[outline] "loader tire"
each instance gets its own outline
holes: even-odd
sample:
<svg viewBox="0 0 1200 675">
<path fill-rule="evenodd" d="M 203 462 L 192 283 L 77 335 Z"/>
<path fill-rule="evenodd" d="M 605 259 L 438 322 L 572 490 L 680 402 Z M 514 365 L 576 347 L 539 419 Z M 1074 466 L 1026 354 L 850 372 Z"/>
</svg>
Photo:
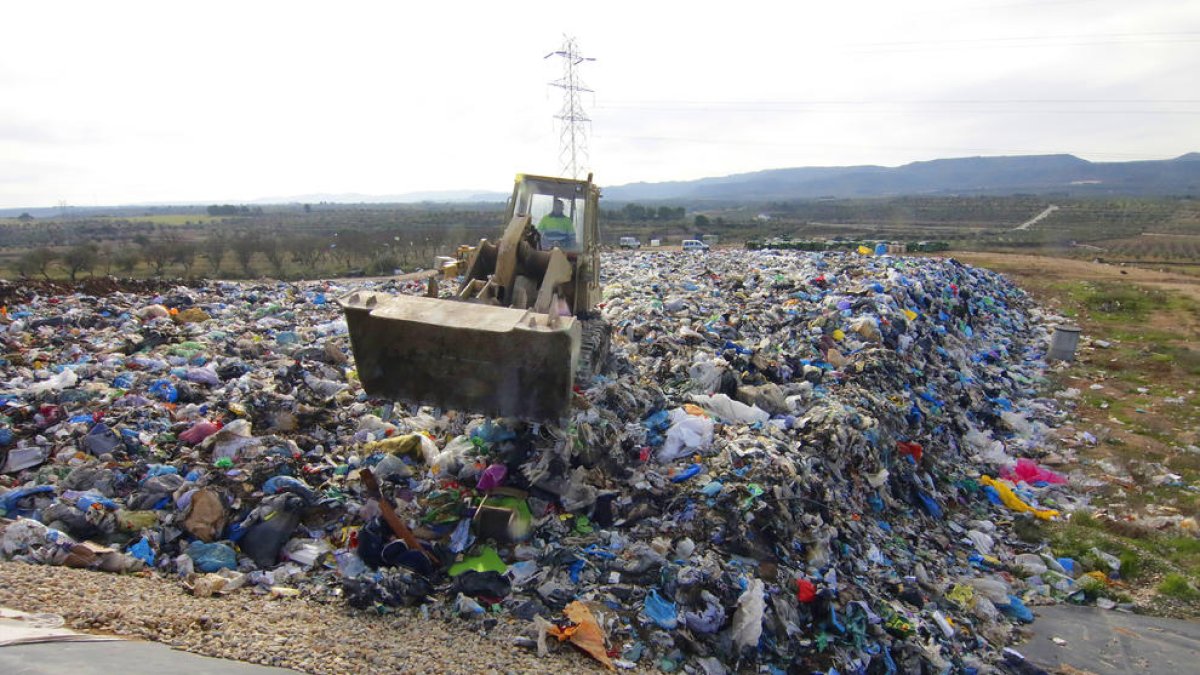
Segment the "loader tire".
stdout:
<svg viewBox="0 0 1200 675">
<path fill-rule="evenodd" d="M 575 384 L 581 387 L 587 387 L 596 375 L 601 374 L 607 370 L 611 341 L 611 326 L 602 319 L 597 318 L 583 320 L 582 325 L 581 345 L 579 361 L 576 370 Z"/>
</svg>

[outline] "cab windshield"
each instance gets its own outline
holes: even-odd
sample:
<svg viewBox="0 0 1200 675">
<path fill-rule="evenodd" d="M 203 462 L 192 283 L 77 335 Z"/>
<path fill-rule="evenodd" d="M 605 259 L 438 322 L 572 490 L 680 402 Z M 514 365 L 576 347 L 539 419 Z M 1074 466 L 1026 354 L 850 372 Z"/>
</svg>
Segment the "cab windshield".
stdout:
<svg viewBox="0 0 1200 675">
<path fill-rule="evenodd" d="M 567 251 L 579 251 L 581 247 L 586 205 L 585 184 L 550 182 L 527 177 L 518 187 L 515 198 L 514 211 L 515 215 L 529 215 L 532 222 L 542 235 L 542 249 L 557 246 Z M 561 215 L 554 212 L 556 199 L 562 202 Z"/>
</svg>

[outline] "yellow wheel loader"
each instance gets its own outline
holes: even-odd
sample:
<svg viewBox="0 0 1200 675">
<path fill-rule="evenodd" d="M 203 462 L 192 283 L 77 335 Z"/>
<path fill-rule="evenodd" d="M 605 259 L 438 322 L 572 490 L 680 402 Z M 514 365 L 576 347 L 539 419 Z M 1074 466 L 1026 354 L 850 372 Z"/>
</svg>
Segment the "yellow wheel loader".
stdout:
<svg viewBox="0 0 1200 675">
<path fill-rule="evenodd" d="M 469 260 L 464 278 L 454 298 L 407 296 L 364 291 L 352 292 L 338 300 L 346 316 L 358 375 L 367 394 L 406 402 L 535 421 L 561 420 L 569 413 L 573 385 L 590 380 L 607 359 L 610 331 L 596 309 L 600 299 L 598 205 L 600 192 L 589 174 L 587 181 L 518 174 L 507 210 L 507 226 L 498 242 L 481 240 Z"/>
</svg>

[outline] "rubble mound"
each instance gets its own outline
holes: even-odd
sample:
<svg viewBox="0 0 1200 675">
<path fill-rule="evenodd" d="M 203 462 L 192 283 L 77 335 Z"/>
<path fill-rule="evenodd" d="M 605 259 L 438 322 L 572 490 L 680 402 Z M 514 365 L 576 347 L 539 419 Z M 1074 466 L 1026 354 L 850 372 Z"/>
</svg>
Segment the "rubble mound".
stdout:
<svg viewBox="0 0 1200 675">
<path fill-rule="evenodd" d="M 0 305 L 30 302 L 35 296 L 50 296 L 76 293 L 94 296 L 105 296 L 120 292 L 144 294 L 162 292 L 178 286 L 203 286 L 206 282 L 202 280 L 149 279 L 120 278 L 109 276 L 87 277 L 74 282 L 69 281 L 25 278 L 14 280 L 0 279 Z"/>
<path fill-rule="evenodd" d="M 371 400 L 357 383 L 345 324 L 332 300 L 350 285 L 217 283 L 100 295 L 83 289 L 12 297 L 0 328 L 0 505 L 5 555 L 32 562 L 128 571 L 149 567 L 183 577 L 191 592 L 207 595 L 246 592 L 344 597 L 351 607 L 421 607 L 431 615 L 479 620 L 500 611 L 530 622 L 529 648 L 567 640 L 607 667 L 647 667 L 708 673 L 767 668 L 774 672 L 939 672 L 1003 666 L 1014 623 L 1033 620 L 1025 604 L 1070 591 L 1079 573 L 1011 534 L 1020 518 L 1052 518 L 1072 498 L 1060 479 L 1034 464 L 1060 411 L 1039 395 L 1047 340 L 1045 317 L 1025 294 L 998 275 L 949 260 L 860 255 L 729 251 L 698 254 L 632 252 L 606 256 L 604 318 L 613 326 L 611 363 L 576 393 L 572 418 L 559 425 L 535 425 Z M 406 545 L 385 513 L 390 503 L 423 550 Z M 353 287 L 421 294 L 422 284 L 363 282 Z M 367 468 L 382 484 L 383 501 L 373 499 L 361 478 Z"/>
</svg>

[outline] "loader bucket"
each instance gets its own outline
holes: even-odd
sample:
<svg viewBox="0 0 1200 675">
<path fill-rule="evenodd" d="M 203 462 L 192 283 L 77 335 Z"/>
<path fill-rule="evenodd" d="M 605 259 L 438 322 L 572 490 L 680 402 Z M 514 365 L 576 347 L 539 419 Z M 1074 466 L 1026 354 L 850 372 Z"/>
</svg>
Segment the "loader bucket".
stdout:
<svg viewBox="0 0 1200 675">
<path fill-rule="evenodd" d="M 581 337 L 581 328 L 575 317 L 561 317 L 553 327 L 547 315 L 505 307 L 418 296 L 399 296 L 365 291 L 352 293 L 338 300 L 346 316 L 358 375 L 366 392 L 375 397 L 536 421 L 558 420 L 567 416 Z"/>
</svg>

